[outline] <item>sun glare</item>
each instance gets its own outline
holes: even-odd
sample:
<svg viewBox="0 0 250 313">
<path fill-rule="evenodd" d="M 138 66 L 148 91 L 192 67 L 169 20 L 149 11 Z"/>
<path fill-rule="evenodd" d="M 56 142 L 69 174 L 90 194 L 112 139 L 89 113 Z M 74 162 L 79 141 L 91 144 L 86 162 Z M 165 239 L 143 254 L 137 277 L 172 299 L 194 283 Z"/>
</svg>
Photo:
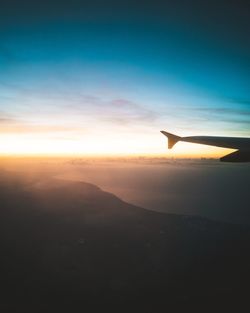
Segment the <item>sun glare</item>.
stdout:
<svg viewBox="0 0 250 313">
<path fill-rule="evenodd" d="M 10 135 L 4 134 L 0 136 L 0 155 L 51 155 L 60 156 L 75 155 L 79 156 L 83 155 L 110 156 L 136 156 L 141 155 L 150 156 L 171 157 L 169 158 L 182 157 L 216 157 L 221 156 L 227 153 L 230 149 L 225 149 L 194 144 L 184 143 L 178 143 L 170 150 L 167 149 L 167 142 L 160 134 L 150 136 L 130 135 L 125 135 L 121 136 L 117 135 L 112 136 L 104 135 L 97 135 L 87 136 L 81 139 L 59 139 L 35 135 L 12 134 Z"/>
</svg>

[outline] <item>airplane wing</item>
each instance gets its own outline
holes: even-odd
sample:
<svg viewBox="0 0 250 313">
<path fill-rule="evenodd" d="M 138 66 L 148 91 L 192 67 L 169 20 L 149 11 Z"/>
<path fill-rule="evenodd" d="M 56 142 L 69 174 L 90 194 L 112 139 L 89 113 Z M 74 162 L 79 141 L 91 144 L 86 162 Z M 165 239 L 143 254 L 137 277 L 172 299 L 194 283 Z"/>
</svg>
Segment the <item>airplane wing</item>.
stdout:
<svg viewBox="0 0 250 313">
<path fill-rule="evenodd" d="M 225 156 L 219 159 L 223 162 L 250 162 L 250 138 L 238 137 L 227 137 L 205 136 L 197 136 L 181 137 L 165 131 L 160 132 L 168 138 L 168 148 L 171 149 L 178 141 L 194 143 L 214 146 L 226 148 L 236 149 L 238 150 Z"/>
</svg>

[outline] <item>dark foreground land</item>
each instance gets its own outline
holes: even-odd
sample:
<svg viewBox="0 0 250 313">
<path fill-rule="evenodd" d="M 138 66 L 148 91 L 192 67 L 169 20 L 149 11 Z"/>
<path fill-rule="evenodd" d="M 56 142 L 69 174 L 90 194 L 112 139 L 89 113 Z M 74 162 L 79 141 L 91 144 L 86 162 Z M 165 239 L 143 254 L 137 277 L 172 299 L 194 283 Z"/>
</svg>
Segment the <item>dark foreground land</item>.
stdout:
<svg viewBox="0 0 250 313">
<path fill-rule="evenodd" d="M 193 311 L 206 312 L 227 312 L 230 308 L 240 312 L 249 312 L 250 306 L 248 299 L 250 287 L 250 230 L 248 226 L 226 224 L 196 217 L 166 214 L 149 211 L 124 202 L 112 194 L 104 192 L 96 186 L 87 183 L 43 178 L 24 180 L 2 171 L 0 181 L 0 210 L 1 292 L 0 311 L 13 313 L 72 312 L 189 312 Z"/>
</svg>

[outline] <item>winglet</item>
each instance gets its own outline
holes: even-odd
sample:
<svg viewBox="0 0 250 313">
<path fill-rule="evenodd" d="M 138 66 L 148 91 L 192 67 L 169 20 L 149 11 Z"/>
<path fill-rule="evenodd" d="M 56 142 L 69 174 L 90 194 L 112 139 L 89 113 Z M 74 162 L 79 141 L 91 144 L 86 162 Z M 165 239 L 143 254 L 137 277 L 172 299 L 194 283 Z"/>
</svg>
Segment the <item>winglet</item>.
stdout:
<svg viewBox="0 0 250 313">
<path fill-rule="evenodd" d="M 168 149 L 170 149 L 182 138 L 180 137 L 175 135 L 167 132 L 166 131 L 162 131 L 160 132 L 168 138 Z"/>
</svg>

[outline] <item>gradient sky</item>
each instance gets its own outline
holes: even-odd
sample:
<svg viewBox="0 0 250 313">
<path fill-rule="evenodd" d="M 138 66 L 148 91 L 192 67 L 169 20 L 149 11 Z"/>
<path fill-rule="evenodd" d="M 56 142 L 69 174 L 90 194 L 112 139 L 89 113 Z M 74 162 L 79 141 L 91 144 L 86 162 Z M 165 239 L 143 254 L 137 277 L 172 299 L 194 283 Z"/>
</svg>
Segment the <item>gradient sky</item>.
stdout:
<svg viewBox="0 0 250 313">
<path fill-rule="evenodd" d="M 0 154 L 7 154 L 127 154 L 192 155 L 210 155 L 221 154 L 221 149 L 181 143 L 171 152 L 167 151 L 164 137 L 158 132 L 162 129 L 182 135 L 250 136 L 250 7 L 247 1 L 157 1 L 76 1 L 14 1 L 8 0 L 0 3 Z"/>
</svg>

